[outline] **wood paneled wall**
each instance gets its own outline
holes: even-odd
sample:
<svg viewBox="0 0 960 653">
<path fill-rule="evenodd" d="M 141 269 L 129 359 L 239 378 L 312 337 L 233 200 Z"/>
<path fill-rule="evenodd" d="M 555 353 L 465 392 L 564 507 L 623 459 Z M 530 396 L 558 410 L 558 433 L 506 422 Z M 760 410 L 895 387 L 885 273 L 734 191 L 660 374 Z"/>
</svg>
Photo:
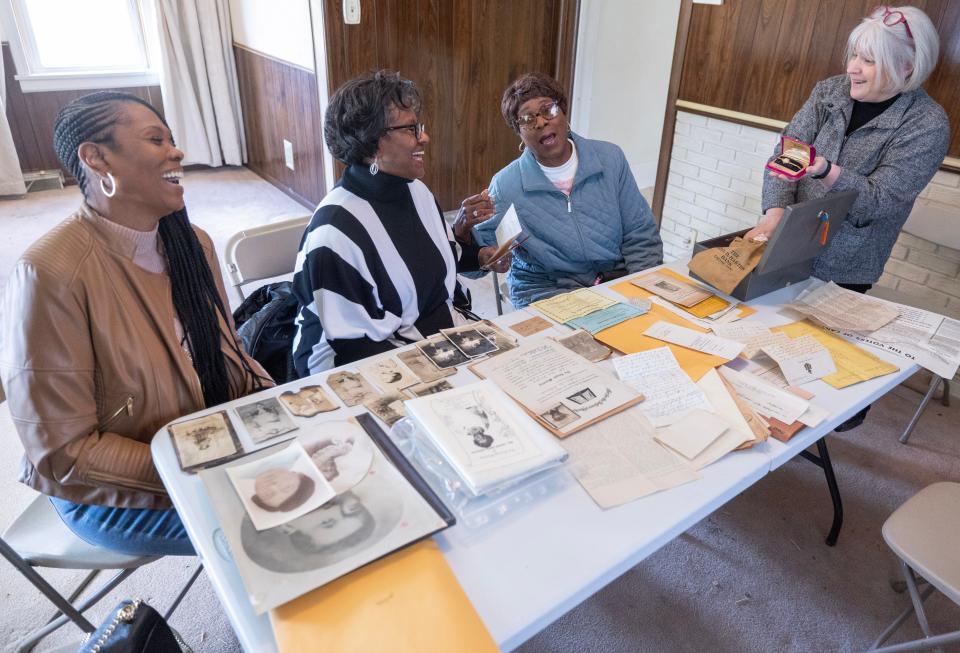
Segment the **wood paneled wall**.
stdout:
<svg viewBox="0 0 960 653">
<path fill-rule="evenodd" d="M 313 72 L 234 44 L 248 154 L 248 167 L 306 206 L 313 209 L 324 195 L 323 152 L 322 124 L 316 76 Z M 283 139 L 292 142 L 295 170 L 291 170 L 285 165 Z"/>
<path fill-rule="evenodd" d="M 816 82 L 845 71 L 844 54 L 848 35 L 862 17 L 877 5 L 877 0 L 727 0 L 721 5 L 694 4 L 692 10 L 678 99 L 785 121 L 789 121 L 807 98 Z M 941 58 L 937 69 L 925 85 L 926 90 L 947 110 L 951 125 L 950 156 L 960 156 L 960 3 L 956 0 L 911 0 L 910 4 L 926 10 L 941 37 Z"/>
<path fill-rule="evenodd" d="M 392 68 L 416 82 L 425 98 L 421 117 L 432 140 L 426 148 L 427 183 L 445 211 L 458 207 L 463 198 L 486 187 L 492 175 L 518 155 L 519 137 L 504 123 L 498 107 L 504 87 L 523 72 L 538 71 L 554 75 L 570 91 L 572 80 L 578 10 L 575 0 L 364 0 L 360 26 L 344 24 L 341 0 L 324 0 L 324 5 L 330 92 L 350 78 L 377 68 Z"/>
<path fill-rule="evenodd" d="M 15 66 L 8 43 L 3 43 L 3 50 L 7 104 L 6 111 L 20 162 L 21 170 L 25 172 L 62 169 L 53 148 L 53 128 L 56 117 L 61 108 L 70 101 L 95 91 L 84 90 L 23 93 L 19 83 L 15 78 Z M 106 89 L 117 90 L 133 94 L 151 103 L 162 115 L 163 109 L 159 86 Z M 69 172 L 63 171 L 67 181 L 74 181 Z"/>
</svg>

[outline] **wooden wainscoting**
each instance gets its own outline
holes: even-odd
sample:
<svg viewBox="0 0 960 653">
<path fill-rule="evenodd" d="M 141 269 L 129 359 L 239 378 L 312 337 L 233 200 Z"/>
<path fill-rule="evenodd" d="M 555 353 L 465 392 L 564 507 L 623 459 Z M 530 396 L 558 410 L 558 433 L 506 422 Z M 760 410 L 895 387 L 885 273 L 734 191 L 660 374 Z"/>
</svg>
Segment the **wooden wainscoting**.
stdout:
<svg viewBox="0 0 960 653">
<path fill-rule="evenodd" d="M 325 193 L 323 166 L 323 151 L 322 122 L 316 76 L 312 71 L 278 60 L 235 43 L 234 47 L 248 153 L 247 166 L 311 210 L 317 205 Z M 284 139 L 293 143 L 294 170 L 287 168 L 284 159 Z"/>
<path fill-rule="evenodd" d="M 395 69 L 418 85 L 425 101 L 421 115 L 431 139 L 426 149 L 426 182 L 445 211 L 459 207 L 462 199 L 485 188 L 492 175 L 518 155 L 519 138 L 504 122 L 498 109 L 504 88 L 522 73 L 536 71 L 554 75 L 569 92 L 573 82 L 573 66 L 579 9 L 579 0 L 365 0 L 359 25 L 344 24 L 341 0 L 323 0 L 330 92 L 349 79 L 377 68 Z"/>
<path fill-rule="evenodd" d="M 730 0 L 722 5 L 693 5 L 679 91 L 679 99 L 718 108 L 787 121 L 799 110 L 818 81 L 845 72 L 844 54 L 848 35 L 858 22 L 879 3 L 875 0 Z M 927 12 L 941 38 L 941 57 L 937 68 L 924 87 L 948 112 L 951 128 L 950 156 L 960 156 L 960 2 L 953 0 L 914 0 L 909 3 Z"/>
<path fill-rule="evenodd" d="M 56 117 L 61 108 L 72 100 L 96 91 L 91 89 L 83 90 L 58 91 L 23 93 L 19 82 L 15 80 L 16 70 L 8 43 L 3 43 L 3 49 L 7 104 L 6 111 L 20 162 L 21 170 L 25 172 L 62 169 L 53 147 L 53 128 Z M 130 93 L 151 103 L 162 115 L 163 109 L 159 86 L 104 89 Z M 76 182 L 68 172 L 64 171 L 65 178 L 70 182 Z"/>
</svg>

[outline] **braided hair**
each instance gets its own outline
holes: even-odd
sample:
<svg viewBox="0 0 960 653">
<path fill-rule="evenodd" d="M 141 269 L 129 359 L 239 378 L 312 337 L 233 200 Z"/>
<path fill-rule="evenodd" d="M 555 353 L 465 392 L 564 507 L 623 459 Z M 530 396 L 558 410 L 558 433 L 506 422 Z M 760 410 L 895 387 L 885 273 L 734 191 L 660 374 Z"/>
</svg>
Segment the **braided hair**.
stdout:
<svg viewBox="0 0 960 653">
<path fill-rule="evenodd" d="M 194 368 L 199 378 L 206 406 L 213 406 L 245 394 L 247 378 L 252 380 L 254 389 L 263 389 L 265 379 L 252 370 L 234 333 L 228 328 L 224 334 L 217 316 L 230 325 L 226 309 L 217 290 L 213 275 L 201 245 L 190 223 L 185 208 L 163 217 L 159 223 L 158 233 L 168 265 L 174 308 L 182 326 Z M 84 196 L 88 197 L 89 178 L 79 157 L 78 148 L 83 142 L 94 142 L 114 149 L 113 127 L 124 119 L 122 103 L 138 103 L 148 108 L 166 125 L 162 116 L 149 103 L 131 94 L 113 91 L 103 91 L 82 96 L 64 106 L 57 116 L 54 129 L 54 147 L 62 164 L 76 178 Z M 237 354 L 244 371 L 244 378 L 231 383 L 221 345 L 224 338 L 228 347 Z"/>
</svg>

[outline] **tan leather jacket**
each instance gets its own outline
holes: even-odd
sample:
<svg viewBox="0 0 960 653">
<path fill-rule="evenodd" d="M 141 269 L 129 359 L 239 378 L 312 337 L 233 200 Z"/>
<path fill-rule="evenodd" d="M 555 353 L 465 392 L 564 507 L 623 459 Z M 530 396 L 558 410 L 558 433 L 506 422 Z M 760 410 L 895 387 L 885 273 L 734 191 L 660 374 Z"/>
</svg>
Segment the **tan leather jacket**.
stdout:
<svg viewBox="0 0 960 653">
<path fill-rule="evenodd" d="M 19 480 L 43 493 L 78 503 L 137 508 L 165 508 L 171 505 L 152 461 L 149 445 L 152 435 L 167 422 L 205 407 L 199 380 L 176 336 L 169 276 L 145 271 L 133 262 L 134 245 L 107 228 L 104 219 L 84 203 L 80 210 L 32 245 L 15 267 L 5 292 L 0 373 L 14 423 L 25 449 Z M 195 227 L 223 301 L 227 305 L 219 265 L 209 236 Z M 244 378 L 238 355 L 224 347 L 228 372 L 237 384 Z M 271 385 L 268 375 L 249 357 L 250 366 Z M 253 390 L 252 383 L 246 381 L 242 395 Z M 233 330 L 233 325 L 221 321 L 221 329 Z"/>
</svg>

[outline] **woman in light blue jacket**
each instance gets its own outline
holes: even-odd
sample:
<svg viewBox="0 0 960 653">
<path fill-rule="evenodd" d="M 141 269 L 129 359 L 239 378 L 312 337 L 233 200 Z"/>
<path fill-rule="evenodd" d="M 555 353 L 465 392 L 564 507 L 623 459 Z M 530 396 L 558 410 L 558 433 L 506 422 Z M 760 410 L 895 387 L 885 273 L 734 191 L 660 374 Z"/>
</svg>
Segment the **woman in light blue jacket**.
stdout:
<svg viewBox="0 0 960 653">
<path fill-rule="evenodd" d="M 475 206 L 465 202 L 466 218 L 487 219 L 473 227 L 474 238 L 481 247 L 496 244 L 495 230 L 510 205 L 514 205 L 527 240 L 515 251 L 507 280 L 512 304 L 519 307 L 555 294 L 587 286 L 621 272 L 636 272 L 662 263 L 662 244 L 653 215 L 641 194 L 621 148 L 611 143 L 587 139 L 570 132 L 567 120 L 567 97 L 557 81 L 545 75 L 534 73 L 520 77 L 505 90 L 500 108 L 506 122 L 520 137 L 522 154 L 493 177 L 488 191 L 492 201 L 484 205 L 480 196 Z"/>
</svg>

